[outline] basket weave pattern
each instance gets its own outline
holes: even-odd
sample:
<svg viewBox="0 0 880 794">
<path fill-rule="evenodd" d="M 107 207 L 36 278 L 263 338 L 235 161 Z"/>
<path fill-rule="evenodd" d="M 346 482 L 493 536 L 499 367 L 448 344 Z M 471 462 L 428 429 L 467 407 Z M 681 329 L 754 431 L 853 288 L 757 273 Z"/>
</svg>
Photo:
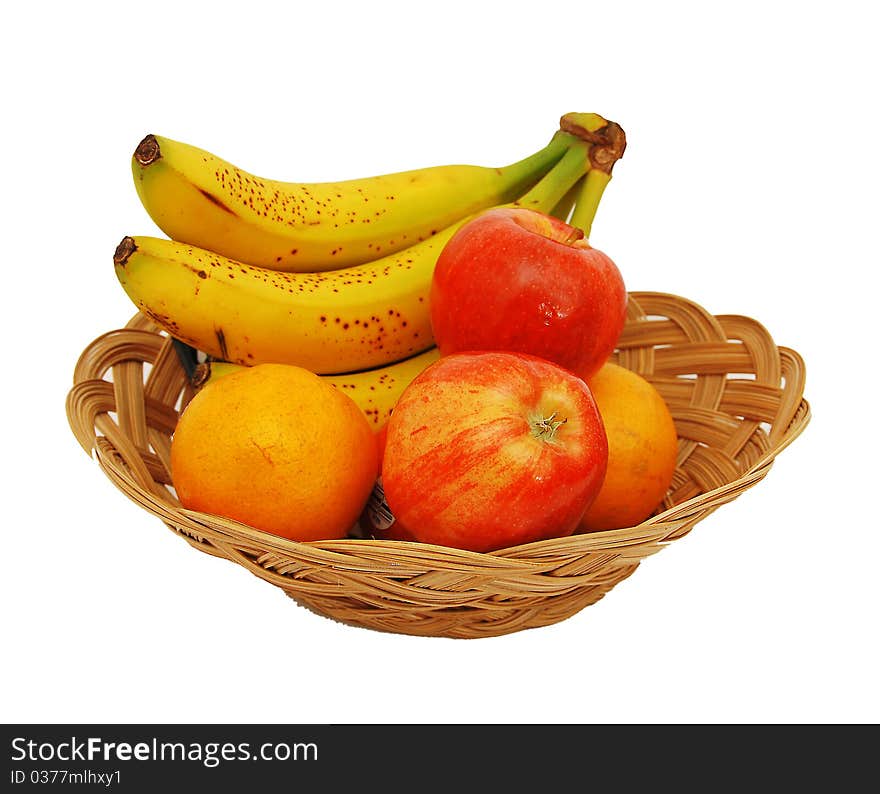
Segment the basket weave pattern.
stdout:
<svg viewBox="0 0 880 794">
<path fill-rule="evenodd" d="M 809 405 L 803 397 L 804 365 L 796 351 L 776 345 L 762 325 L 746 316 L 714 316 L 687 299 L 662 293 L 630 292 L 627 322 L 613 360 L 651 380 L 669 405 L 679 436 L 677 467 L 672 486 L 655 514 L 639 526 L 544 541 L 484 554 L 415 543 L 359 539 L 299 543 L 267 534 L 234 521 L 182 508 L 174 493 L 170 473 L 170 445 L 178 414 L 194 395 L 169 338 L 140 314 L 124 327 L 102 335 L 84 350 L 74 371 L 74 385 L 67 398 L 67 417 L 78 441 L 117 487 L 199 550 L 240 564 L 311 610 L 348 624 L 405 634 L 467 638 L 493 636 L 555 623 L 594 603 L 637 568 L 641 560 L 688 533 L 696 523 L 764 478 L 778 453 L 798 436 L 810 419 Z"/>
</svg>

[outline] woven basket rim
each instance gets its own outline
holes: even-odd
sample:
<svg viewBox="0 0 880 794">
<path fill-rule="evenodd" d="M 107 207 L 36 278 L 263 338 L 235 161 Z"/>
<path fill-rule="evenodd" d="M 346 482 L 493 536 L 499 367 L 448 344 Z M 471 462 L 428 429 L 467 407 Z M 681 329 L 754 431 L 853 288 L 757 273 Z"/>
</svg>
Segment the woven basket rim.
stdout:
<svg viewBox="0 0 880 794">
<path fill-rule="evenodd" d="M 801 390 L 798 407 L 788 425 L 775 443 L 746 471 L 734 480 L 703 492 L 653 515 L 639 524 L 631 526 L 540 540 L 487 552 L 478 552 L 415 541 L 391 540 L 363 537 L 349 537 L 331 540 L 302 541 L 285 538 L 226 517 L 167 504 L 162 506 L 163 511 L 173 511 L 181 518 L 198 525 L 200 534 L 221 535 L 215 525 L 222 524 L 224 534 L 252 541 L 262 547 L 280 552 L 296 552 L 304 549 L 332 553 L 342 553 L 354 543 L 359 548 L 389 549 L 398 553 L 417 556 L 440 555 L 476 563 L 482 560 L 503 558 L 508 566 L 518 554 L 527 551 L 537 556 L 542 549 L 575 551 L 595 547 L 608 548 L 616 539 L 631 540 L 634 533 L 642 532 L 647 540 L 660 542 L 682 524 L 673 517 L 761 479 L 780 452 L 791 444 L 805 429 L 811 418 L 811 409 Z M 656 296 L 700 306 L 692 300 L 669 292 L 655 291 L 634 291 L 629 293 L 633 297 Z M 79 370 L 89 348 L 97 342 L 107 339 L 127 329 L 119 328 L 102 332 L 83 352 L 76 363 L 75 372 Z M 85 451 L 105 469 L 97 443 L 92 443 L 90 448 L 77 436 Z M 131 477 L 128 485 L 145 495 L 149 494 Z M 763 326 L 751 318 L 745 318 L 758 325 Z M 794 352 L 791 348 L 779 348 Z M 75 380 L 74 385 L 84 382 Z"/>
</svg>

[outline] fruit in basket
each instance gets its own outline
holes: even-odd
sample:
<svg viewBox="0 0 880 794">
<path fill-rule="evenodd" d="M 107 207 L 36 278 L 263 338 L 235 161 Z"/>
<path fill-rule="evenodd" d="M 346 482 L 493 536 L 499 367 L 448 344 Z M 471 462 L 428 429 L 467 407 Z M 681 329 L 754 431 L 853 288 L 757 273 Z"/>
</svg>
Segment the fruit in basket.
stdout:
<svg viewBox="0 0 880 794">
<path fill-rule="evenodd" d="M 394 517 L 390 510 L 385 497 L 381 473 L 387 437 L 387 423 L 376 433 L 379 458 L 379 476 L 364 511 L 359 520 L 359 529 L 363 537 L 384 540 L 397 540 L 414 541 L 415 539 Z"/>
<path fill-rule="evenodd" d="M 237 262 L 184 243 L 152 237 L 125 237 L 114 252 L 114 265 L 118 279 L 134 304 L 168 333 L 213 357 L 241 364 L 278 363 L 294 364 L 321 374 L 343 373 L 389 364 L 433 346 L 428 303 L 434 266 L 443 246 L 461 224 L 461 220 L 435 236 L 399 252 L 367 264 L 325 273 L 289 273 L 272 271 Z M 590 144 L 574 141 L 564 156 L 542 180 L 519 200 L 525 205 L 551 210 L 590 167 Z"/>
<path fill-rule="evenodd" d="M 581 230 L 543 212 L 522 208 L 498 208 L 486 211 L 460 227 L 443 248 L 436 265 L 430 295 L 431 330 L 442 354 L 471 350 L 502 350 L 528 353 L 549 360 L 586 377 L 599 369 L 612 353 L 625 321 L 627 294 L 620 271 L 608 256 L 590 246 Z"/>
<path fill-rule="evenodd" d="M 439 358 L 439 352 L 436 347 L 431 347 L 427 351 L 389 365 L 351 373 L 321 376 L 325 381 L 350 397 L 363 411 L 373 429 L 377 431 L 383 428 L 401 393 L 414 377 Z M 194 388 L 201 388 L 229 374 L 243 370 L 245 366 L 226 362 L 208 360 L 196 366 L 192 381 Z"/>
<path fill-rule="evenodd" d="M 654 385 L 638 374 L 609 361 L 588 382 L 603 421 L 608 442 L 608 463 L 604 482 L 597 496 L 584 515 L 579 530 L 585 532 L 635 526 L 650 516 L 661 503 L 673 479 L 678 448 L 677 432 L 668 407 Z"/>
<path fill-rule="evenodd" d="M 135 186 L 146 212 L 170 238 L 216 252 L 233 259 L 276 270 L 301 272 L 333 270 L 361 263 L 403 249 L 481 209 L 515 200 L 536 182 L 563 156 L 571 137 L 559 131 L 544 148 L 517 162 L 500 168 L 469 165 L 438 166 L 340 182 L 303 184 L 268 179 L 253 175 L 200 148 L 157 135 L 147 135 L 136 148 L 131 163 Z"/>
<path fill-rule="evenodd" d="M 505 352 L 476 352 L 445 355 L 414 379 L 401 396 L 388 423 L 382 474 L 385 497 L 399 529 L 419 541 L 477 551 L 489 551 L 572 533 L 601 486 L 607 460 L 607 441 L 598 411 L 585 382 L 556 364 L 527 355 Z"/>
<path fill-rule="evenodd" d="M 362 411 L 350 398 L 314 374 L 298 367 L 267 363 L 225 376 L 196 393 L 183 412 L 172 437 L 171 456 L 172 481 L 181 504 L 186 508 L 234 519 L 266 532 L 300 541 L 344 538 L 357 521 L 376 479 L 378 460 L 375 435 Z"/>
</svg>

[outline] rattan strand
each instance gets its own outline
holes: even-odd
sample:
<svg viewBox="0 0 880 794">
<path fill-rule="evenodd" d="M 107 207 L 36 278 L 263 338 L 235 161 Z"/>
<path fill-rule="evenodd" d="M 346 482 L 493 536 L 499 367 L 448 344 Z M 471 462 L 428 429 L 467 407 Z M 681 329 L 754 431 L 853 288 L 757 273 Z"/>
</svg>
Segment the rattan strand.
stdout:
<svg viewBox="0 0 880 794">
<path fill-rule="evenodd" d="M 232 561 L 279 588 L 309 610 L 349 625 L 405 634 L 462 638 L 490 637 L 559 622 L 595 602 L 636 570 L 641 560 L 691 531 L 698 522 L 763 479 L 779 453 L 803 431 L 811 415 L 804 396 L 804 364 L 795 350 L 777 346 L 763 325 L 750 318 L 732 315 L 713 316 L 691 300 L 663 293 L 631 292 L 627 322 L 613 359 L 654 383 L 672 411 L 679 437 L 677 467 L 671 488 L 653 516 L 638 526 L 544 541 L 484 554 L 414 543 L 360 539 L 299 543 L 270 535 L 231 520 L 183 509 L 174 495 L 169 464 L 171 438 L 180 412 L 194 395 L 168 337 L 140 314 L 124 327 L 102 335 L 84 350 L 74 369 L 74 384 L 67 398 L 67 417 L 77 440 L 118 488 L 200 551 Z"/>
</svg>

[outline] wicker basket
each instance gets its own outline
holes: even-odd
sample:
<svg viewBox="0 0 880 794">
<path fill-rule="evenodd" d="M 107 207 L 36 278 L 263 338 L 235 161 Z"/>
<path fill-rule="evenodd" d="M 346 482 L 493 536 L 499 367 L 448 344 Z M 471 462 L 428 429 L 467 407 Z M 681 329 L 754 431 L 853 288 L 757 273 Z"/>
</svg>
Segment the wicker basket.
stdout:
<svg viewBox="0 0 880 794">
<path fill-rule="evenodd" d="M 118 488 L 199 550 L 236 562 L 313 611 L 351 625 L 405 634 L 465 638 L 493 636 L 556 623 L 592 604 L 635 570 L 642 559 L 689 532 L 698 521 L 763 479 L 778 453 L 798 436 L 810 419 L 809 404 L 803 399 L 804 369 L 801 357 L 791 349 L 778 347 L 760 323 L 743 316 L 713 316 L 688 299 L 666 294 L 631 292 L 627 323 L 613 358 L 653 382 L 671 408 L 679 436 L 678 464 L 672 486 L 656 514 L 638 526 L 538 542 L 483 554 L 408 542 L 359 539 L 299 543 L 270 535 L 231 520 L 183 509 L 174 495 L 169 472 L 170 441 L 179 413 L 193 394 L 170 339 L 139 314 L 124 328 L 101 335 L 80 356 L 67 402 L 68 419 L 76 438 Z"/>
</svg>

